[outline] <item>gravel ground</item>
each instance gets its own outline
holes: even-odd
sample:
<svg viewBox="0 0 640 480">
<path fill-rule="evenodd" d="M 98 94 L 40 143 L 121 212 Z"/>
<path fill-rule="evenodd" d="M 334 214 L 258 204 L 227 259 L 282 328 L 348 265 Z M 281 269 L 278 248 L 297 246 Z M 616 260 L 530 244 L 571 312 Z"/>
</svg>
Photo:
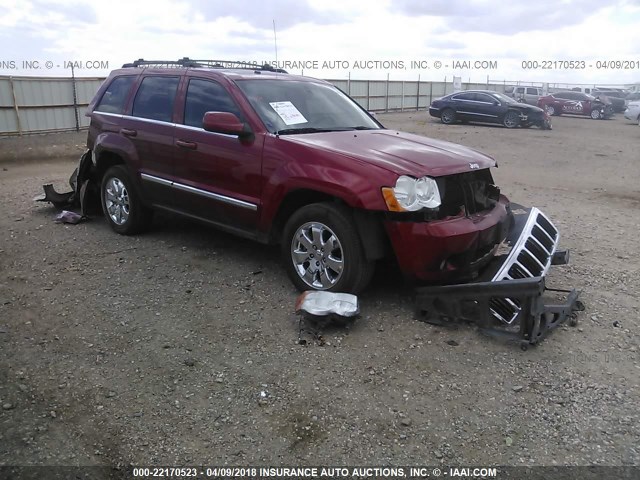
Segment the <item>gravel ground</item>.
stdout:
<svg viewBox="0 0 640 480">
<path fill-rule="evenodd" d="M 72 227 L 53 223 L 54 208 L 30 201 L 50 179 L 61 189 L 76 163 L 76 158 L 45 163 L 0 163 L 0 465 L 138 465 L 151 464 L 356 465 L 461 464 L 492 465 L 640 465 L 638 316 L 640 203 L 639 128 L 619 118 L 607 121 L 562 117 L 554 119 L 554 131 L 463 125 L 443 126 L 421 112 L 379 115 L 384 125 L 472 146 L 497 158 L 500 167 L 493 174 L 510 199 L 537 206 L 550 215 L 562 233 L 562 245 L 572 250 L 572 265 L 554 268 L 549 283 L 582 288 L 586 309 L 577 328 L 562 327 L 537 347 L 523 353 L 517 346 L 485 337 L 469 326 L 449 330 L 414 320 L 410 292 L 392 268 L 380 268 L 370 289 L 361 296 L 362 317 L 350 327 L 323 330 L 323 342 L 306 333 L 307 345 L 298 345 L 298 323 L 293 311 L 296 294 L 279 264 L 279 251 L 167 216 L 158 216 L 152 232 L 134 238 L 114 235 L 101 217 Z"/>
</svg>

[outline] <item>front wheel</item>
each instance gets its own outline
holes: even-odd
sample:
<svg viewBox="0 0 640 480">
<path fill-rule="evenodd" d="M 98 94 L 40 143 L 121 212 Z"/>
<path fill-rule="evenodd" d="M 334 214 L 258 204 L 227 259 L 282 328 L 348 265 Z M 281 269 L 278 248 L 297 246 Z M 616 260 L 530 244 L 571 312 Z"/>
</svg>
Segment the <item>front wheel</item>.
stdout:
<svg viewBox="0 0 640 480">
<path fill-rule="evenodd" d="M 595 120 L 600 119 L 601 117 L 601 113 L 599 110 L 595 109 L 593 109 L 590 114 L 590 117 Z"/>
<path fill-rule="evenodd" d="M 126 235 L 130 235 L 141 232 L 148 227 L 152 214 L 151 210 L 143 205 L 133 185 L 126 168 L 121 164 L 108 169 L 102 180 L 101 187 L 101 198 L 103 211 L 112 229 L 118 233 Z"/>
<path fill-rule="evenodd" d="M 549 116 L 554 115 L 556 114 L 556 110 L 554 106 L 552 105 L 547 105 L 545 106 L 545 110 Z"/>
<path fill-rule="evenodd" d="M 517 127 L 520 122 L 520 118 L 519 114 L 515 111 L 511 110 L 506 113 L 503 119 L 503 125 L 507 128 L 513 128 Z"/>
<path fill-rule="evenodd" d="M 372 276 L 375 263 L 367 260 L 350 211 L 343 207 L 327 203 L 316 203 L 301 208 L 292 215 L 285 226 L 282 242 L 282 255 L 285 268 L 289 277 L 298 290 L 322 290 L 335 292 L 358 293 L 366 287 Z"/>
<path fill-rule="evenodd" d="M 454 110 L 449 108 L 446 108 L 441 114 L 441 122 L 448 125 L 456 122 L 456 114 Z"/>
</svg>

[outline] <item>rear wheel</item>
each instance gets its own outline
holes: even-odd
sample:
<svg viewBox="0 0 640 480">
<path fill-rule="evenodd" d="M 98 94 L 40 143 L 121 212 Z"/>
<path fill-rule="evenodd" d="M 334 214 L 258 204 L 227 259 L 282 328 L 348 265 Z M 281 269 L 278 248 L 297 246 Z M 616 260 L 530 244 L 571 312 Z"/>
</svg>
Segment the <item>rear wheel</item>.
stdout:
<svg viewBox="0 0 640 480">
<path fill-rule="evenodd" d="M 310 290 L 322 290 L 336 292 L 358 293 L 366 287 L 372 277 L 375 263 L 367 260 L 350 211 L 343 207 L 327 203 L 316 203 L 301 208 L 292 215 L 285 226 L 282 242 L 282 255 L 286 271 L 296 288 L 301 291 Z"/>
<path fill-rule="evenodd" d="M 456 114 L 454 110 L 449 108 L 446 108 L 441 114 L 441 122 L 444 124 L 452 124 L 456 122 Z"/>
<path fill-rule="evenodd" d="M 601 117 L 601 112 L 597 109 L 592 109 L 590 113 L 590 117 L 595 120 L 600 119 Z"/>
<path fill-rule="evenodd" d="M 141 232 L 149 226 L 152 215 L 152 211 L 143 205 L 133 185 L 126 168 L 121 164 L 108 169 L 102 180 L 101 187 L 101 198 L 103 211 L 112 229 L 118 233 L 126 235 L 130 235 Z"/>
<path fill-rule="evenodd" d="M 520 122 L 520 118 L 519 114 L 515 111 L 511 110 L 506 113 L 503 119 L 503 125 L 508 128 L 513 128 L 517 127 Z"/>
</svg>

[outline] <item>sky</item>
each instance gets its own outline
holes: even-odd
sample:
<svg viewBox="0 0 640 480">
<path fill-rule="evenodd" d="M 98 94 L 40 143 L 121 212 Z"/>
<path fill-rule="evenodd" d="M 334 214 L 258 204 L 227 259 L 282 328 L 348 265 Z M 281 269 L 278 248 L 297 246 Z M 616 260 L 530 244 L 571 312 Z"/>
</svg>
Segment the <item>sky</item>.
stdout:
<svg viewBox="0 0 640 480">
<path fill-rule="evenodd" d="M 0 75 L 70 76 L 73 62 L 75 76 L 106 76 L 109 71 L 137 58 L 164 60 L 184 57 L 256 62 L 277 62 L 291 72 L 327 79 L 355 79 L 428 80 L 440 81 L 457 75 L 465 82 L 508 81 L 606 85 L 640 83 L 640 0 L 506 0 L 502 2 L 479 0 L 232 0 L 110 0 L 105 2 L 84 0 L 0 0 Z"/>
</svg>

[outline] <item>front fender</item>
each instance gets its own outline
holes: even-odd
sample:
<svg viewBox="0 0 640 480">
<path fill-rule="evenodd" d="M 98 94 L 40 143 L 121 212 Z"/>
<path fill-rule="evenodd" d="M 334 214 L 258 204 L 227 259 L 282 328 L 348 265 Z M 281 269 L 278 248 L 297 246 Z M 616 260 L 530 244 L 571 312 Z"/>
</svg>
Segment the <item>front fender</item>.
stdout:
<svg viewBox="0 0 640 480">
<path fill-rule="evenodd" d="M 386 172 L 381 175 L 374 166 L 366 170 L 367 176 L 361 169 L 347 168 L 342 165 L 332 165 L 327 162 L 302 162 L 293 160 L 288 162 L 281 162 L 279 168 L 275 169 L 266 181 L 263 192 L 263 208 L 260 223 L 260 230 L 268 231 L 283 201 L 288 194 L 297 190 L 313 191 L 339 199 L 352 208 L 357 209 L 380 211 L 387 211 L 381 191 L 381 187 L 385 185 L 393 185 L 396 177 Z"/>
</svg>

